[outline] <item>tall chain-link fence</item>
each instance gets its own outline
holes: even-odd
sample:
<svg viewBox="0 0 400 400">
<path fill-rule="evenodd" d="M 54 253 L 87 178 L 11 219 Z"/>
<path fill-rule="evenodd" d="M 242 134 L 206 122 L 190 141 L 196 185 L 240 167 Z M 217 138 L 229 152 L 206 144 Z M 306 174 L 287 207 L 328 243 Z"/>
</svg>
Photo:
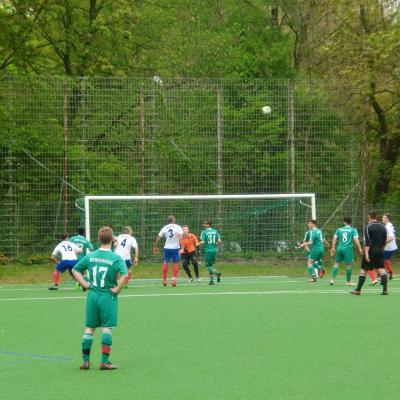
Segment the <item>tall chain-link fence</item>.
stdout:
<svg viewBox="0 0 400 400">
<path fill-rule="evenodd" d="M 0 78 L 0 137 L 1 175 L 0 198 L 1 204 L 0 253 L 14 255 L 22 252 L 49 251 L 64 231 L 75 232 L 82 223 L 82 199 L 84 195 L 216 194 L 290 193 L 315 192 L 317 201 L 317 218 L 329 236 L 339 224 L 344 214 L 352 216 L 358 229 L 362 228 L 362 124 L 352 109 L 353 105 L 346 91 L 334 83 L 279 80 L 188 79 L 80 78 L 75 79 L 39 77 L 26 79 L 8 76 Z M 299 216 L 294 206 L 282 213 L 282 218 L 298 222 L 298 218 L 304 219 L 304 230 L 306 214 Z M 292 249 L 301 238 L 288 235 L 284 248 Z M 266 105 L 271 108 L 271 113 L 262 113 L 261 108 Z M 137 238 L 143 242 L 155 238 Z M 158 223 L 164 225 L 165 218 Z"/>
</svg>

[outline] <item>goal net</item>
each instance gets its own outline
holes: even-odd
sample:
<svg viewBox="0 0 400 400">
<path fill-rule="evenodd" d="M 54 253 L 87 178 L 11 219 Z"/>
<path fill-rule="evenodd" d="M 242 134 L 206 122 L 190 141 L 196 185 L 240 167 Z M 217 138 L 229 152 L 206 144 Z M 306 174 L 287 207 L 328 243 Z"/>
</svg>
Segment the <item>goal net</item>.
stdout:
<svg viewBox="0 0 400 400">
<path fill-rule="evenodd" d="M 174 215 L 179 226 L 188 225 L 191 232 L 197 235 L 201 232 L 203 219 L 210 219 L 214 228 L 219 230 L 223 243 L 223 255 L 234 259 L 249 258 L 264 258 L 278 254 L 289 254 L 296 249 L 297 245 L 304 237 L 307 219 L 316 218 L 316 208 L 315 195 L 311 193 L 299 194 L 264 194 L 242 195 L 187 195 L 165 196 L 85 196 L 84 207 L 82 211 L 88 239 L 95 244 L 98 228 L 104 224 L 111 224 L 116 234 L 121 233 L 124 226 L 130 225 L 139 244 L 141 258 L 148 258 L 152 256 L 153 243 L 160 230 L 166 224 L 167 215 Z"/>
</svg>

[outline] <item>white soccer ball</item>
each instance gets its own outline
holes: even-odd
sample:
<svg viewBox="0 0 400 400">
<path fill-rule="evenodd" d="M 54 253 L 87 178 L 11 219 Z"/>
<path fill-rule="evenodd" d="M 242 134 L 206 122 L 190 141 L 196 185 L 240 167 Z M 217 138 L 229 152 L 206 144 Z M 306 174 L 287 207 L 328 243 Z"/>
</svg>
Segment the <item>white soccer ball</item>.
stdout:
<svg viewBox="0 0 400 400">
<path fill-rule="evenodd" d="M 263 106 L 262 109 L 261 108 L 263 114 L 267 114 L 271 113 L 271 107 L 267 106 Z"/>
</svg>

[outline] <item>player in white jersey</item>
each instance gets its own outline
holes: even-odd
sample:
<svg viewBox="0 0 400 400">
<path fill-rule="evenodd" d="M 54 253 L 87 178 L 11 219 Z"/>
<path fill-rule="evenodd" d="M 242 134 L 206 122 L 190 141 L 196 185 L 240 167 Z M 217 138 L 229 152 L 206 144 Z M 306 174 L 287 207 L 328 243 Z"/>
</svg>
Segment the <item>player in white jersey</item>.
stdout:
<svg viewBox="0 0 400 400">
<path fill-rule="evenodd" d="M 391 215 L 388 213 L 384 213 L 382 217 L 382 222 L 385 226 L 387 233 L 387 240 L 386 245 L 384 249 L 384 259 L 385 267 L 389 275 L 389 279 L 393 279 L 394 275 L 390 259 L 397 250 L 396 236 L 396 232 L 394 226 L 391 221 Z"/>
<path fill-rule="evenodd" d="M 171 260 L 173 263 L 173 267 L 172 286 L 176 287 L 176 279 L 179 269 L 180 255 L 183 251 L 182 238 L 183 231 L 181 227 L 175 223 L 175 217 L 171 214 L 167 219 L 168 224 L 162 228 L 156 238 L 153 251 L 156 256 L 158 253 L 158 244 L 161 239 L 165 237 L 164 253 L 162 269 L 163 282 L 163 286 L 167 285 L 168 264 Z"/>
<path fill-rule="evenodd" d="M 64 234 L 62 237 L 62 241 L 56 246 L 51 255 L 50 259 L 56 266 L 53 272 L 53 286 L 49 287 L 49 290 L 57 290 L 59 285 L 60 277 L 61 274 L 68 270 L 72 278 L 75 279 L 72 273 L 72 269 L 77 262 L 77 254 L 81 254 L 82 249 L 77 246 L 73 243 L 68 240 L 68 234 Z M 61 259 L 59 262 L 59 257 Z"/>
<path fill-rule="evenodd" d="M 114 252 L 120 256 L 124 260 L 126 265 L 128 269 L 128 282 L 131 278 L 132 274 L 132 261 L 131 254 L 133 249 L 134 253 L 134 264 L 137 265 L 139 261 L 139 250 L 138 245 L 136 239 L 132 235 L 133 232 L 131 226 L 125 226 L 122 234 L 118 235 L 118 236 L 115 240 L 115 248 Z"/>
</svg>

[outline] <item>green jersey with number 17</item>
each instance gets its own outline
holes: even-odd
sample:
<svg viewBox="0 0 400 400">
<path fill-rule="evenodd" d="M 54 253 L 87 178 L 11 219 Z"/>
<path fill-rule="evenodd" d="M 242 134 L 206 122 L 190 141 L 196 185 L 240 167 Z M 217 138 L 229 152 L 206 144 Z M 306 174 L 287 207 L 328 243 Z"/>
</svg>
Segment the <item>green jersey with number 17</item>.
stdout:
<svg viewBox="0 0 400 400">
<path fill-rule="evenodd" d="M 335 237 L 337 238 L 338 242 L 338 247 L 352 247 L 353 239 L 354 238 L 358 238 L 358 233 L 356 229 L 350 226 L 346 226 L 344 227 L 338 228 L 335 233 Z"/>
<path fill-rule="evenodd" d="M 83 274 L 87 269 L 89 273 L 90 290 L 100 293 L 112 293 L 110 289 L 117 286 L 117 279 L 121 276 L 128 274 L 128 271 L 125 263 L 120 256 L 114 253 L 113 251 L 105 249 L 99 249 L 88 254 L 80 261 L 75 265 L 74 269 Z"/>
<path fill-rule="evenodd" d="M 220 238 L 218 231 L 212 228 L 207 228 L 201 232 L 200 239 L 200 240 L 204 242 L 204 251 L 216 251 L 218 248 L 218 241 Z"/>
</svg>

